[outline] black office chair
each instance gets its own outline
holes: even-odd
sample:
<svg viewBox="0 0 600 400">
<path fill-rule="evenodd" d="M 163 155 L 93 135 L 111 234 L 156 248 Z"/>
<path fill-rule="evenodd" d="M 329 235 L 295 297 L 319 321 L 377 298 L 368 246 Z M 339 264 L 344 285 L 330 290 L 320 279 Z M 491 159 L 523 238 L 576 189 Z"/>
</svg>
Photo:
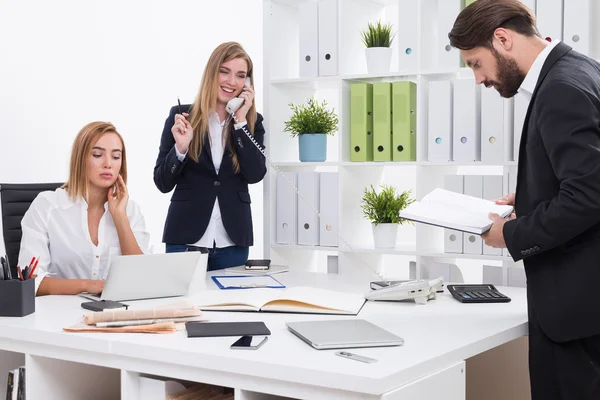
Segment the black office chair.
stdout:
<svg viewBox="0 0 600 400">
<path fill-rule="evenodd" d="M 63 183 L 45 183 L 23 184 L 16 184 L 2 183 L 0 186 L 0 198 L 2 215 L 3 235 L 6 252 L 11 268 L 12 275 L 17 276 L 16 270 L 20 248 L 20 244 L 22 235 L 21 225 L 21 221 L 26 211 L 29 209 L 30 205 L 40 192 L 45 191 L 54 190 L 63 185 Z"/>
</svg>

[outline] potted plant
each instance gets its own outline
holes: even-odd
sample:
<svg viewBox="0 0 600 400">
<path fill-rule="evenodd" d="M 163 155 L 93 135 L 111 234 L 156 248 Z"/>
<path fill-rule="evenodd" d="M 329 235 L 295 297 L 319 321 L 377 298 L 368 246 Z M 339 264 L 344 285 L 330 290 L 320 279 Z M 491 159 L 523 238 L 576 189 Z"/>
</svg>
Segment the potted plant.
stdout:
<svg viewBox="0 0 600 400">
<path fill-rule="evenodd" d="M 375 248 L 394 248 L 396 243 L 397 229 L 399 224 L 410 223 L 410 221 L 403 219 L 399 217 L 400 211 L 415 201 L 410 195 L 411 191 L 405 191 L 398 195 L 394 187 L 386 185 L 381 185 L 381 192 L 378 194 L 371 184 L 370 188 L 365 188 L 362 200 L 362 208 L 364 216 L 372 222 L 374 241 Z"/>
<path fill-rule="evenodd" d="M 392 51 L 391 47 L 390 47 L 395 35 L 392 32 L 392 24 L 383 24 L 380 20 L 376 24 L 368 23 L 368 27 L 361 34 L 363 43 L 366 47 L 365 51 L 366 53 L 367 67 L 368 73 L 388 73 L 390 68 L 391 55 Z"/>
<path fill-rule="evenodd" d="M 290 103 L 289 105 L 293 112 L 292 116 L 285 124 L 284 131 L 291 133 L 292 137 L 299 136 L 299 158 L 301 162 L 322 162 L 326 160 L 327 148 L 327 135 L 333 135 L 337 128 L 338 122 L 338 118 L 333 110 L 327 110 L 327 104 L 325 100 L 320 103 L 314 98 L 310 98 L 307 104 L 297 105 Z"/>
</svg>

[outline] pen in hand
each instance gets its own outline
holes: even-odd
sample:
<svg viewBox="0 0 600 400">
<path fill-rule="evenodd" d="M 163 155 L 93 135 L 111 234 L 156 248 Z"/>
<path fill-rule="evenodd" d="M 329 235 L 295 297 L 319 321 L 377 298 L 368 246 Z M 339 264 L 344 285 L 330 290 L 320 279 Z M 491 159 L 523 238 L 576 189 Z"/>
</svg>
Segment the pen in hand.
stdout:
<svg viewBox="0 0 600 400">
<path fill-rule="evenodd" d="M 181 114 L 182 114 L 181 107 L 181 105 L 179 97 L 178 98 L 178 113 Z"/>
</svg>

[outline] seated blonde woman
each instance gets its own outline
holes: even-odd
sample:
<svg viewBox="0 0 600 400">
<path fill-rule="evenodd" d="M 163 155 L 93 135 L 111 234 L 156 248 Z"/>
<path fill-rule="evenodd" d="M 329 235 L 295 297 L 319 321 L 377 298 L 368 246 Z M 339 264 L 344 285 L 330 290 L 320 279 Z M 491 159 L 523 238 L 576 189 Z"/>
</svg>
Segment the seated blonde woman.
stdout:
<svg viewBox="0 0 600 400">
<path fill-rule="evenodd" d="M 112 124 L 107 122 L 92 122 L 81 129 L 74 141 L 71 154 L 69 177 L 65 185 L 55 191 L 40 192 L 22 219 L 22 237 L 18 264 L 23 268 L 28 265 L 33 257 L 39 257 L 39 262 L 35 271 L 37 295 L 60 294 L 77 294 L 83 292 L 98 294 L 102 292 L 110 258 L 116 255 L 130 255 L 141 254 L 146 251 L 149 241 L 144 219 L 137 204 L 129 199 L 126 185 L 127 177 L 126 151 L 123 139 Z"/>
</svg>

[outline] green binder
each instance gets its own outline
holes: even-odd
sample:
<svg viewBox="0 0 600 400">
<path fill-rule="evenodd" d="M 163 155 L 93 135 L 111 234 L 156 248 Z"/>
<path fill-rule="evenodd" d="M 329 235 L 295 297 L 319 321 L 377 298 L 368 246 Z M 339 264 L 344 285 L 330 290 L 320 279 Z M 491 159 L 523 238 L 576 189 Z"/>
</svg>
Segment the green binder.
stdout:
<svg viewBox="0 0 600 400">
<path fill-rule="evenodd" d="M 416 161 L 416 96 L 416 83 L 405 81 L 392 82 L 392 161 Z"/>
<path fill-rule="evenodd" d="M 357 83 L 350 86 L 350 109 L 351 120 L 350 133 L 350 142 L 351 146 L 350 153 L 350 161 L 355 162 L 360 162 L 373 161 L 373 85 L 366 83 Z"/>
<path fill-rule="evenodd" d="M 392 157 L 391 147 L 392 141 L 391 110 L 391 82 L 381 82 L 373 84 L 373 161 L 391 161 Z"/>
<path fill-rule="evenodd" d="M 464 6 L 465 8 L 476 1 L 477 0 L 465 0 L 465 4 Z"/>
</svg>

